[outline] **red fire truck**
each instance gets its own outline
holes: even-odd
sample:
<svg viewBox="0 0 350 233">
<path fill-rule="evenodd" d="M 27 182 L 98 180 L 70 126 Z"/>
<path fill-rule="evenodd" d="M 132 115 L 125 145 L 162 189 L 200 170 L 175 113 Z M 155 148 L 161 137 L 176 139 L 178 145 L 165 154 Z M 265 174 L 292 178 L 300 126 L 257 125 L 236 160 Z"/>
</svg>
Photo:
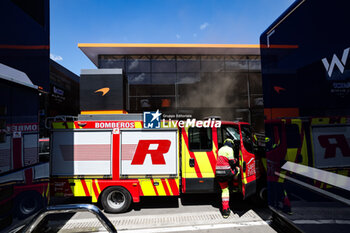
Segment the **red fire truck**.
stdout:
<svg viewBox="0 0 350 233">
<path fill-rule="evenodd" d="M 202 121 L 191 120 L 183 121 L 162 121 L 158 129 L 146 129 L 141 114 L 116 114 L 114 115 L 81 115 L 74 121 L 53 121 L 53 129 L 51 137 L 51 191 L 54 196 L 75 197 L 90 197 L 93 203 L 100 201 L 106 211 L 116 213 L 126 211 L 132 202 L 140 202 L 140 196 L 178 196 L 182 193 L 207 193 L 216 191 L 215 174 L 215 169 L 218 150 L 227 137 L 236 140 L 237 146 L 235 154 L 239 159 L 239 165 L 242 171 L 240 181 L 234 184 L 234 188 L 240 191 L 244 199 L 255 193 L 257 176 L 252 136 L 249 123 L 220 121 L 213 119 Z"/>
<path fill-rule="evenodd" d="M 23 219 L 32 215 L 46 205 L 49 188 L 48 182 L 49 178 L 49 163 L 40 163 L 38 152 L 39 131 L 38 126 L 38 115 L 39 93 L 38 86 L 34 85 L 26 74 L 18 70 L 0 63 L 0 207 L 0 230 L 14 223 L 15 219 Z"/>
</svg>

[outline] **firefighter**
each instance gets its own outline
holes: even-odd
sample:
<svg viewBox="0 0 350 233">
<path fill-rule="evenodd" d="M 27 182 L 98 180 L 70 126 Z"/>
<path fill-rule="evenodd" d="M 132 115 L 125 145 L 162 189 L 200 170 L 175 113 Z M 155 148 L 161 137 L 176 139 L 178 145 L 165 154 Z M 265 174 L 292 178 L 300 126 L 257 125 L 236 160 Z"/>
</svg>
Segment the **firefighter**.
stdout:
<svg viewBox="0 0 350 233">
<path fill-rule="evenodd" d="M 221 197 L 222 195 L 222 214 L 224 218 L 228 218 L 230 214 L 229 201 L 229 184 L 233 179 L 237 179 L 238 175 L 240 171 L 238 166 L 236 166 L 237 161 L 234 157 L 234 141 L 228 138 L 224 141 L 224 145 L 219 149 L 216 167 L 216 178 L 221 188 L 222 192 Z"/>
</svg>

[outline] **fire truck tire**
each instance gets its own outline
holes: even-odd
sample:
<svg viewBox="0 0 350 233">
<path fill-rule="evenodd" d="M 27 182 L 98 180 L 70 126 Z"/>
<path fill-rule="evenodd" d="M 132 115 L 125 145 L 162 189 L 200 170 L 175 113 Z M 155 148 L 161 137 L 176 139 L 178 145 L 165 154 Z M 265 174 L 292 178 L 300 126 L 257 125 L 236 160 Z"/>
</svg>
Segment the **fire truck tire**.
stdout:
<svg viewBox="0 0 350 233">
<path fill-rule="evenodd" d="M 15 198 L 15 202 L 14 204 L 15 206 L 14 211 L 15 209 L 14 216 L 20 219 L 24 219 L 32 215 L 43 208 L 44 206 L 44 200 L 40 194 L 36 192 L 32 191 L 30 192 L 26 192 L 22 193 Z"/>
<path fill-rule="evenodd" d="M 121 213 L 127 211 L 130 206 L 132 199 L 131 195 L 128 190 L 122 187 L 118 186 L 113 186 L 115 187 L 110 187 L 105 190 L 102 194 L 101 199 L 101 203 L 105 211 L 109 213 Z"/>
</svg>

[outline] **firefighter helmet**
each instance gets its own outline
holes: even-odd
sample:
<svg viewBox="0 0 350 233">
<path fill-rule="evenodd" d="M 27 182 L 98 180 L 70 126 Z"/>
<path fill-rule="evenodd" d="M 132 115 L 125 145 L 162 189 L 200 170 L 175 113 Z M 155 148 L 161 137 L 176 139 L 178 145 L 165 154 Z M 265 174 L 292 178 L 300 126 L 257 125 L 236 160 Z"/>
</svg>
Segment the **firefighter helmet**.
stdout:
<svg viewBox="0 0 350 233">
<path fill-rule="evenodd" d="M 225 139 L 224 144 L 225 145 L 227 145 L 233 147 L 234 145 L 234 141 L 232 139 L 229 138 Z"/>
</svg>

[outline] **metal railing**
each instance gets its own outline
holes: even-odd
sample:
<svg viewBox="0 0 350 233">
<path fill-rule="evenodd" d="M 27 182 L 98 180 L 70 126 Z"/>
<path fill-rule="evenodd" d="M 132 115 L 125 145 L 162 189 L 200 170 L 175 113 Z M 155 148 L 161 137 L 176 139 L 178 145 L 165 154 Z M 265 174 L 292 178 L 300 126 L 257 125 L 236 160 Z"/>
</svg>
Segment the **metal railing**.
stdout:
<svg viewBox="0 0 350 233">
<path fill-rule="evenodd" d="M 46 216 L 50 214 L 74 213 L 81 212 L 89 212 L 95 215 L 97 218 L 106 229 L 108 232 L 113 233 L 117 233 L 117 231 L 113 225 L 109 220 L 101 211 L 101 210 L 94 205 L 88 204 L 68 204 L 66 205 L 59 205 L 49 206 L 45 209 L 44 209 L 35 216 L 28 224 L 23 230 L 22 232 L 27 233 L 31 233 Z"/>
</svg>

